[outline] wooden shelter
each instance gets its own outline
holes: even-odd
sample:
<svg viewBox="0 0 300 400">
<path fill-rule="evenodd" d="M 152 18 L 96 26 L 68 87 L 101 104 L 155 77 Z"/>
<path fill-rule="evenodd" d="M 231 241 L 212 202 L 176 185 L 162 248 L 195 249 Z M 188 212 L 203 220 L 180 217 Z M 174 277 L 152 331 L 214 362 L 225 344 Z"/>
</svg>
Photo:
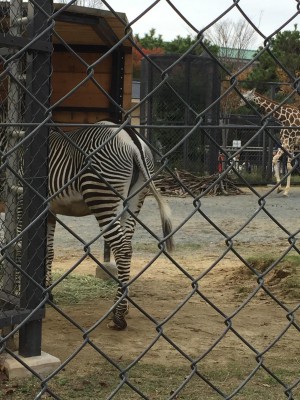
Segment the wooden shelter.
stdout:
<svg viewBox="0 0 300 400">
<path fill-rule="evenodd" d="M 52 88 L 51 101 L 53 107 L 53 121 L 60 123 L 93 123 L 99 120 L 108 118 L 115 121 L 119 121 L 123 118 L 120 108 L 127 109 L 131 107 L 132 77 L 132 46 L 130 40 L 124 39 L 127 20 L 125 13 L 115 14 L 109 11 L 78 6 L 66 6 L 66 4 L 54 4 L 54 16 L 55 24 L 52 37 L 53 46 L 51 84 Z M 1 1 L 0 38 L 0 48 L 1 54 L 5 54 L 5 50 L 10 46 L 22 48 L 22 43 L 26 44 L 26 26 L 21 38 L 10 37 L 8 33 L 9 25 L 9 3 Z M 3 104 L 7 96 L 7 85 L 8 79 L 3 76 L 0 87 L 0 97 Z M 23 16 L 27 17 L 27 3 L 23 3 Z M 6 45 L 9 37 L 10 44 Z"/>
<path fill-rule="evenodd" d="M 122 41 L 118 46 L 117 43 L 124 38 L 124 31 L 127 21 L 126 14 L 118 13 L 118 18 L 112 13 L 108 11 L 77 6 L 72 6 L 57 17 L 55 29 L 58 35 L 53 35 L 54 52 L 52 58 L 52 65 L 53 69 L 52 84 L 53 91 L 51 102 L 55 104 L 78 85 L 81 86 L 62 102 L 55 107 L 53 117 L 56 122 L 91 123 L 104 118 L 110 118 L 116 120 L 121 120 L 120 110 L 114 102 L 126 109 L 131 107 L 132 68 L 132 47 L 129 40 Z M 77 54 L 75 55 L 64 45 L 63 40 Z M 55 11 L 59 10 L 64 4 L 55 4 Z M 85 81 L 88 75 L 92 77 Z"/>
</svg>

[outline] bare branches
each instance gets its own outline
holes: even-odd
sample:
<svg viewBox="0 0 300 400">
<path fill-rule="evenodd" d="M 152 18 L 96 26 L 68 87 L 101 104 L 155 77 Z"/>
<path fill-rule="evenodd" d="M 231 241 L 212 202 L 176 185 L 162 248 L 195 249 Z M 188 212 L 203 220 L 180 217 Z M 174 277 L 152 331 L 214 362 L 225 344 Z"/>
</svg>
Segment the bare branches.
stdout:
<svg viewBox="0 0 300 400">
<path fill-rule="evenodd" d="M 229 62 L 229 67 L 234 64 L 235 69 L 245 59 L 246 51 L 254 45 L 256 32 L 248 22 L 243 19 L 236 21 L 228 20 L 223 20 L 217 23 L 206 32 L 206 38 L 212 43 L 220 47 L 220 55 L 227 65 Z"/>
<path fill-rule="evenodd" d="M 102 6 L 102 1 L 100 0 L 76 0 L 72 5 L 94 8 L 101 8 Z M 55 3 L 66 3 L 66 4 L 70 2 L 69 0 L 54 0 Z"/>
<path fill-rule="evenodd" d="M 187 171 L 179 170 L 175 170 L 176 178 L 163 174 L 157 176 L 154 180 L 156 187 L 160 189 L 161 194 L 171 196 L 187 197 L 188 194 L 184 187 L 188 188 L 194 195 L 198 195 L 207 190 L 207 195 L 234 195 L 243 194 L 244 192 L 236 186 L 232 180 L 227 176 L 218 182 L 219 174 L 215 174 L 210 176 L 197 176 Z"/>
<path fill-rule="evenodd" d="M 239 49 L 246 49 L 253 45 L 255 38 L 256 32 L 252 27 L 246 20 L 242 19 L 235 21 L 229 19 L 223 20 L 217 23 L 206 32 L 206 36 L 208 40 L 217 45 L 223 47 L 227 47 Z"/>
</svg>

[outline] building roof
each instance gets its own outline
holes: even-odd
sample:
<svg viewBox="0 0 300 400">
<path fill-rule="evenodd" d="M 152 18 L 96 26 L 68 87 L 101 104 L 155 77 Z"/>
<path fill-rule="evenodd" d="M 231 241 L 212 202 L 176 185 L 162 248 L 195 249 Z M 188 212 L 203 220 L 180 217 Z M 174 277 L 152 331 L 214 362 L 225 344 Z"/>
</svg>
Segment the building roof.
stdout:
<svg viewBox="0 0 300 400">
<path fill-rule="evenodd" d="M 256 54 L 257 50 L 243 49 L 231 48 L 225 47 L 221 47 L 220 46 L 218 55 L 222 58 L 227 58 L 245 60 L 249 60 L 253 59 L 254 55 Z"/>
<path fill-rule="evenodd" d="M 132 45 L 129 39 L 124 41 L 125 29 L 128 24 L 128 20 L 125 13 L 121 12 L 113 13 L 107 10 L 98 9 L 74 5 L 66 7 L 66 3 L 53 3 L 55 18 L 55 31 L 58 31 L 60 37 L 70 45 L 102 45 L 111 47 L 120 42 L 120 46 L 131 49 Z M 9 28 L 9 10 L 10 4 L 6 1 L 0 1 L 0 34 L 4 33 L 7 35 Z M 28 3 L 22 3 L 23 11 L 23 16 L 26 17 Z M 53 43 L 55 44 L 61 41 L 53 34 Z"/>
<path fill-rule="evenodd" d="M 106 10 L 92 8 L 72 5 L 62 12 L 57 14 L 56 23 L 60 28 L 62 37 L 70 44 L 74 43 L 79 44 L 103 44 L 111 47 L 117 43 L 124 37 L 125 28 L 128 23 L 126 14 L 119 12 L 117 13 L 118 17 L 111 12 Z M 65 7 L 65 4 L 54 3 L 54 8 L 55 12 Z M 122 42 L 122 46 L 132 46 L 130 42 L 127 40 Z M 74 24 L 79 27 L 74 28 Z"/>
</svg>

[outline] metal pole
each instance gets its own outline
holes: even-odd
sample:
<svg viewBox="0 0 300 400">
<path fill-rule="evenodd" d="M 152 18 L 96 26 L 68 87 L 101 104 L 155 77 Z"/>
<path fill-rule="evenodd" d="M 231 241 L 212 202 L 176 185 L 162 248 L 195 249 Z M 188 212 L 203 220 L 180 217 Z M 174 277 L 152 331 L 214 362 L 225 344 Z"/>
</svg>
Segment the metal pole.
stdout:
<svg viewBox="0 0 300 400">
<path fill-rule="evenodd" d="M 220 94 L 220 82 L 218 78 L 218 72 L 217 65 L 213 59 L 209 57 L 209 72 L 210 80 L 209 91 L 210 89 L 209 98 L 207 95 L 207 101 L 208 101 L 207 105 L 210 104 L 218 98 Z M 212 174 L 216 173 L 217 170 L 218 158 L 219 149 L 211 142 L 209 144 L 209 173 Z M 214 108 L 209 111 L 208 117 L 206 122 L 213 125 L 219 125 L 219 106 L 214 105 Z M 219 137 L 219 130 L 212 128 L 210 131 L 210 135 L 217 143 L 221 144 Z"/>
<path fill-rule="evenodd" d="M 112 55 L 113 59 L 113 75 L 115 78 L 112 82 L 111 90 L 111 94 L 113 98 L 120 107 L 120 108 L 115 105 L 111 105 L 112 109 L 111 112 L 115 121 L 121 123 L 122 121 L 122 111 L 121 109 L 123 106 L 124 78 L 124 65 L 125 59 L 124 52 L 120 50 L 116 50 Z M 109 244 L 104 240 L 104 262 L 110 262 L 111 257 Z"/>
<path fill-rule="evenodd" d="M 18 196 L 22 189 L 18 187 L 19 182 L 17 176 L 11 171 L 18 171 L 20 163 L 19 153 L 16 149 L 8 156 L 7 161 L 5 196 L 5 220 L 4 224 L 5 228 L 4 237 L 6 246 L 16 237 L 18 224 L 17 211 Z M 9 63 L 10 73 L 8 85 L 7 116 L 6 120 L 7 126 L 6 130 L 7 140 L 7 151 L 14 149 L 18 142 L 17 128 L 12 124 L 21 122 L 21 115 L 20 102 L 21 92 L 19 87 L 14 78 L 19 79 L 20 75 L 20 62 L 18 58 Z M 17 263 L 17 245 L 11 245 L 5 252 L 6 257 L 3 264 L 4 271 L 3 288 L 6 294 L 14 296 L 17 290 L 16 286 L 15 277 L 16 273 L 15 268 L 10 260 Z M 12 0 L 10 7 L 10 34 L 14 36 L 20 36 L 21 32 L 17 19 L 22 15 L 22 0 Z M 9 48 L 9 55 L 13 56 L 16 51 L 14 48 Z"/>
<path fill-rule="evenodd" d="M 48 194 L 48 146 L 49 128 L 41 123 L 46 120 L 47 114 L 46 110 L 49 106 L 50 96 L 51 56 L 49 45 L 51 41 L 50 32 L 43 34 L 43 40 L 45 47 L 43 51 L 31 51 L 27 56 L 27 88 L 32 95 L 26 99 L 26 121 L 35 124 L 26 132 L 32 136 L 27 142 L 24 151 L 24 177 L 26 181 L 24 188 L 23 227 L 28 229 L 23 239 L 22 269 L 36 281 L 33 282 L 22 275 L 21 288 L 21 307 L 31 310 L 40 305 L 43 299 L 43 291 L 40 287 L 44 285 L 45 279 L 46 248 L 47 242 L 47 216 L 45 212 L 47 206 L 45 200 Z M 19 352 L 23 357 L 40 356 L 41 350 L 42 320 L 37 316 L 36 319 L 25 324 L 20 329 Z M 46 28 L 49 22 L 47 16 L 52 14 L 52 1 L 43 3 L 43 11 L 28 2 L 28 25 L 27 34 L 30 38 L 37 35 Z"/>
</svg>

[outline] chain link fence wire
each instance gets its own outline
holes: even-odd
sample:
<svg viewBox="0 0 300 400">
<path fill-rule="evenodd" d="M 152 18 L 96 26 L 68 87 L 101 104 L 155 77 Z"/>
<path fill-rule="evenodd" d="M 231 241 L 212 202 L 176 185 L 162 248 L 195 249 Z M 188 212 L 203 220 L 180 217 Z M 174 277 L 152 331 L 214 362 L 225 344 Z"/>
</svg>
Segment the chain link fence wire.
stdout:
<svg viewBox="0 0 300 400">
<path fill-rule="evenodd" d="M 196 41 L 185 54 L 175 57 L 148 56 L 134 40 L 134 23 L 148 18 L 161 1 L 153 2 L 131 22 L 107 1 L 101 3 L 109 10 L 104 12 L 75 6 L 75 0 L 52 8 L 51 1 L 32 1 L 27 2 L 0 2 L 1 60 L 1 183 L 2 187 L 1 246 L 0 360 L 4 363 L 7 357 L 17 360 L 32 375 L 31 379 L 15 385 L 0 375 L 1 395 L 8 399 L 141 399 L 300 399 L 299 352 L 299 188 L 292 182 L 291 197 L 287 199 L 276 193 L 278 184 L 260 190 L 252 185 L 250 169 L 247 176 L 236 161 L 240 157 L 255 169 L 261 168 L 266 181 L 272 176 L 272 151 L 278 140 L 279 125 L 252 107 L 253 117 L 231 116 L 229 120 L 220 117 L 221 103 L 233 93 L 242 98 L 242 73 L 267 52 L 290 80 L 290 92 L 281 103 L 287 103 L 293 95 L 299 95 L 299 79 L 272 53 L 271 40 L 299 17 L 299 1 L 294 1 L 294 14 L 267 37 L 243 10 L 244 1 L 235 0 L 214 19 L 199 31 L 171 1 L 165 1 L 172 13 L 196 35 Z M 61 132 L 92 125 L 99 116 L 116 119 L 119 126 L 136 126 L 138 135 L 151 147 L 157 165 L 153 180 L 162 174 L 173 177 L 188 197 L 167 199 L 173 212 L 173 234 L 178 249 L 172 254 L 165 250 L 154 200 L 149 195 L 139 217 L 135 216 L 137 228 L 130 281 L 122 288 L 122 297 L 129 301 L 128 329 L 120 332 L 107 328 L 118 280 L 103 261 L 103 235 L 91 218 L 85 233 L 78 219 L 56 216 L 57 231 L 56 254 L 61 270 L 54 271 L 53 300 L 44 285 L 46 274 L 46 218 L 51 198 L 47 193 L 48 134 L 53 127 Z M 254 58 L 233 72 L 208 47 L 204 37 L 207 29 L 237 11 L 259 35 L 264 44 Z M 126 75 L 128 44 L 143 56 L 142 98 L 135 105 L 126 104 L 126 88 L 132 79 Z M 175 168 L 184 168 L 202 175 L 216 173 L 216 178 L 199 193 L 181 182 Z M 42 374 L 30 367 L 28 353 L 38 355 L 41 349 L 60 358 L 61 362 L 51 373 Z M 242 184 L 247 195 L 212 198 L 206 195 L 229 175 Z M 72 63 L 62 65 L 75 80 L 71 86 L 51 71 L 50 56 L 53 51 L 49 36 L 64 59 L 70 59 Z M 92 265 L 110 274 L 111 280 L 100 280 L 79 272 Z M 84 47 L 91 32 L 106 42 L 104 46 Z M 299 153 L 291 154 L 294 168 L 283 176 L 282 182 L 299 167 Z M 228 76 L 228 88 L 220 90 L 220 71 Z M 49 85 L 50 78 L 66 89 L 58 94 Z M 73 44 L 74 29 L 82 29 L 81 42 Z M 19 352 L 11 348 L 11 338 L 20 337 Z M 281 265 L 286 258 L 298 263 L 297 267 Z M 250 259 L 249 254 L 263 258 L 262 264 Z M 93 99 L 84 96 L 86 86 L 93 95 Z M 290 286 L 276 286 L 276 282 L 288 281 Z M 76 72 L 74 65 L 80 65 L 85 74 Z M 219 155 L 223 154 L 222 168 L 218 170 Z M 105 78 L 97 76 L 97 70 L 104 71 Z M 116 31 L 111 31 L 108 25 L 112 20 Z M 140 122 L 136 118 L 137 109 L 141 109 Z M 88 161 L 90 155 L 78 149 Z M 116 76 L 109 76 L 109 65 Z M 91 55 L 92 50 L 99 53 L 94 59 Z M 201 57 L 191 53 L 196 48 Z M 237 146 L 231 142 L 242 140 Z M 96 93 L 101 101 L 94 99 Z"/>
</svg>

